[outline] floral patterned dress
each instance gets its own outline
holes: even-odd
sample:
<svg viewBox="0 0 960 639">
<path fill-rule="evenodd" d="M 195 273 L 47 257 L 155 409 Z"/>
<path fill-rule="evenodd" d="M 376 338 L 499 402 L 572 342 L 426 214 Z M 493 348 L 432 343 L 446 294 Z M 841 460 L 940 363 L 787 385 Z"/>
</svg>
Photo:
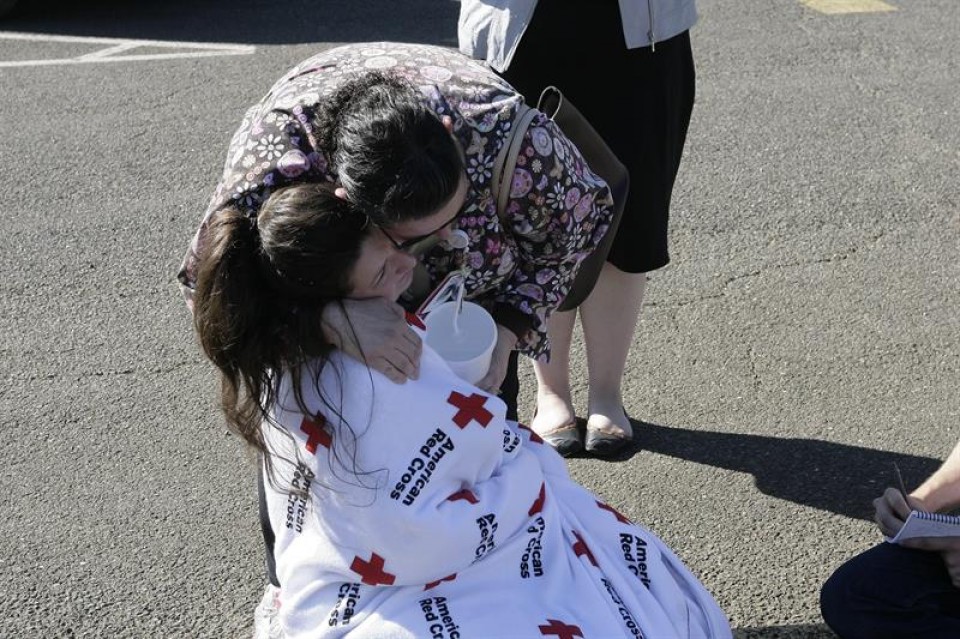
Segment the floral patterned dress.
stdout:
<svg viewBox="0 0 960 639">
<path fill-rule="evenodd" d="M 613 213 L 612 197 L 604 180 L 590 170 L 579 151 L 549 118 L 538 113 L 525 135 L 510 185 L 510 197 L 502 218 L 497 212 L 497 194 L 493 181 L 493 165 L 508 135 L 523 97 L 488 68 L 453 50 L 436 46 L 385 42 L 347 45 L 330 49 L 306 60 L 285 74 L 258 104 L 249 109 L 231 141 L 222 176 L 177 276 L 189 303 L 196 276 L 196 257 L 202 245 L 208 219 L 225 206 L 236 206 L 253 216 L 273 189 L 299 181 L 335 181 L 310 122 L 322 101 L 342 84 L 372 69 L 402 76 L 419 89 L 426 104 L 439 115 L 453 118 L 453 131 L 465 151 L 466 167 L 471 186 L 458 226 L 468 234 L 470 242 L 465 260 L 470 269 L 466 296 L 488 308 L 499 323 L 519 335 L 518 350 L 538 360 L 549 355 L 544 320 L 565 299 L 581 261 L 595 249 L 606 232 Z M 452 254 L 438 246 L 421 258 L 435 285 L 455 266 Z"/>
</svg>

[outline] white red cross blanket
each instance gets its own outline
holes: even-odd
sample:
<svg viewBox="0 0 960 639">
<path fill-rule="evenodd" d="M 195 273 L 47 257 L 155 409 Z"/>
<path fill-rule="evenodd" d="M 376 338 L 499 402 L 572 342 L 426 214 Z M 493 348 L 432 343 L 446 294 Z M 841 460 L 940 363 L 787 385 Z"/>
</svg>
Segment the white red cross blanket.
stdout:
<svg viewBox="0 0 960 639">
<path fill-rule="evenodd" d="M 525 427 L 506 420 L 504 402 L 457 378 L 434 352 L 425 345 L 420 378 L 398 385 L 349 358 L 335 355 L 318 377 L 305 366 L 302 398 L 313 417 L 303 417 L 286 374 L 272 425 L 263 427 L 276 471 L 276 486 L 266 479 L 269 516 L 276 535 L 275 555 L 281 588 L 279 618 L 285 635 L 292 639 L 320 637 L 437 638 L 519 637 L 564 639 L 622 637 L 670 638 L 731 637 L 728 621 L 711 595 L 661 540 L 570 479 L 563 458 Z"/>
</svg>

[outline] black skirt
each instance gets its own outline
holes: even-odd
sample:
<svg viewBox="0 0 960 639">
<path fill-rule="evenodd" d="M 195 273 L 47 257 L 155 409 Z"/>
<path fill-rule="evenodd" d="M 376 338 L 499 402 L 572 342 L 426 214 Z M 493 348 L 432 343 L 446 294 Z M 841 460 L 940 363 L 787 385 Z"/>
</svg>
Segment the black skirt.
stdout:
<svg viewBox="0 0 960 639">
<path fill-rule="evenodd" d="M 534 16 L 504 77 L 527 98 L 528 103 L 535 104 L 544 86 L 555 85 L 578 107 L 630 172 L 630 193 L 607 261 L 625 272 L 640 273 L 657 269 L 669 263 L 668 236 L 669 208 L 674 183 L 678 171 L 695 97 L 695 70 L 688 31 L 648 48 L 626 49 L 617 0 L 594 0 L 590 3 L 543 0 L 538 3 Z"/>
</svg>

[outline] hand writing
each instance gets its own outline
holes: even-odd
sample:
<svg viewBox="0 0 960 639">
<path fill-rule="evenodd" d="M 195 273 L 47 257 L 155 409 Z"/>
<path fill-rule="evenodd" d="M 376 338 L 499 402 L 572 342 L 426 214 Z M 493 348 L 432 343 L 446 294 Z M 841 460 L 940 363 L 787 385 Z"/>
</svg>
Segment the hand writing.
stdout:
<svg viewBox="0 0 960 639">
<path fill-rule="evenodd" d="M 873 502 L 875 509 L 874 519 L 883 534 L 888 537 L 892 537 L 896 535 L 913 508 L 923 509 L 923 505 L 918 498 L 906 498 L 898 488 L 888 487 L 880 497 L 876 498 Z M 910 503 L 906 500 L 910 499 Z"/>
</svg>

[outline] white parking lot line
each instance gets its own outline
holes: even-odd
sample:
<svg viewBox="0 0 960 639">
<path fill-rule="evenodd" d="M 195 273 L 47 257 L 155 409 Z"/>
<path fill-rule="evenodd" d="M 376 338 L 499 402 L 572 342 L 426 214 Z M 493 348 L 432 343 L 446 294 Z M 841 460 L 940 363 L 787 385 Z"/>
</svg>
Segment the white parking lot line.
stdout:
<svg viewBox="0 0 960 639">
<path fill-rule="evenodd" d="M 46 42 L 108 45 L 102 49 L 70 58 L 64 58 L 0 61 L 0 68 L 81 64 L 91 63 L 161 60 L 165 59 L 192 58 L 229 55 L 248 55 L 255 52 L 256 46 L 223 43 L 188 42 L 126 39 L 4 32 L 0 32 L 0 40 L 23 40 L 37 42 Z M 140 47 L 190 50 L 165 53 L 134 54 L 122 55 L 118 54 L 135 50 Z"/>
<path fill-rule="evenodd" d="M 881 0 L 801 0 L 801 3 L 816 11 L 827 14 L 870 13 L 896 11 L 897 8 Z"/>
</svg>

